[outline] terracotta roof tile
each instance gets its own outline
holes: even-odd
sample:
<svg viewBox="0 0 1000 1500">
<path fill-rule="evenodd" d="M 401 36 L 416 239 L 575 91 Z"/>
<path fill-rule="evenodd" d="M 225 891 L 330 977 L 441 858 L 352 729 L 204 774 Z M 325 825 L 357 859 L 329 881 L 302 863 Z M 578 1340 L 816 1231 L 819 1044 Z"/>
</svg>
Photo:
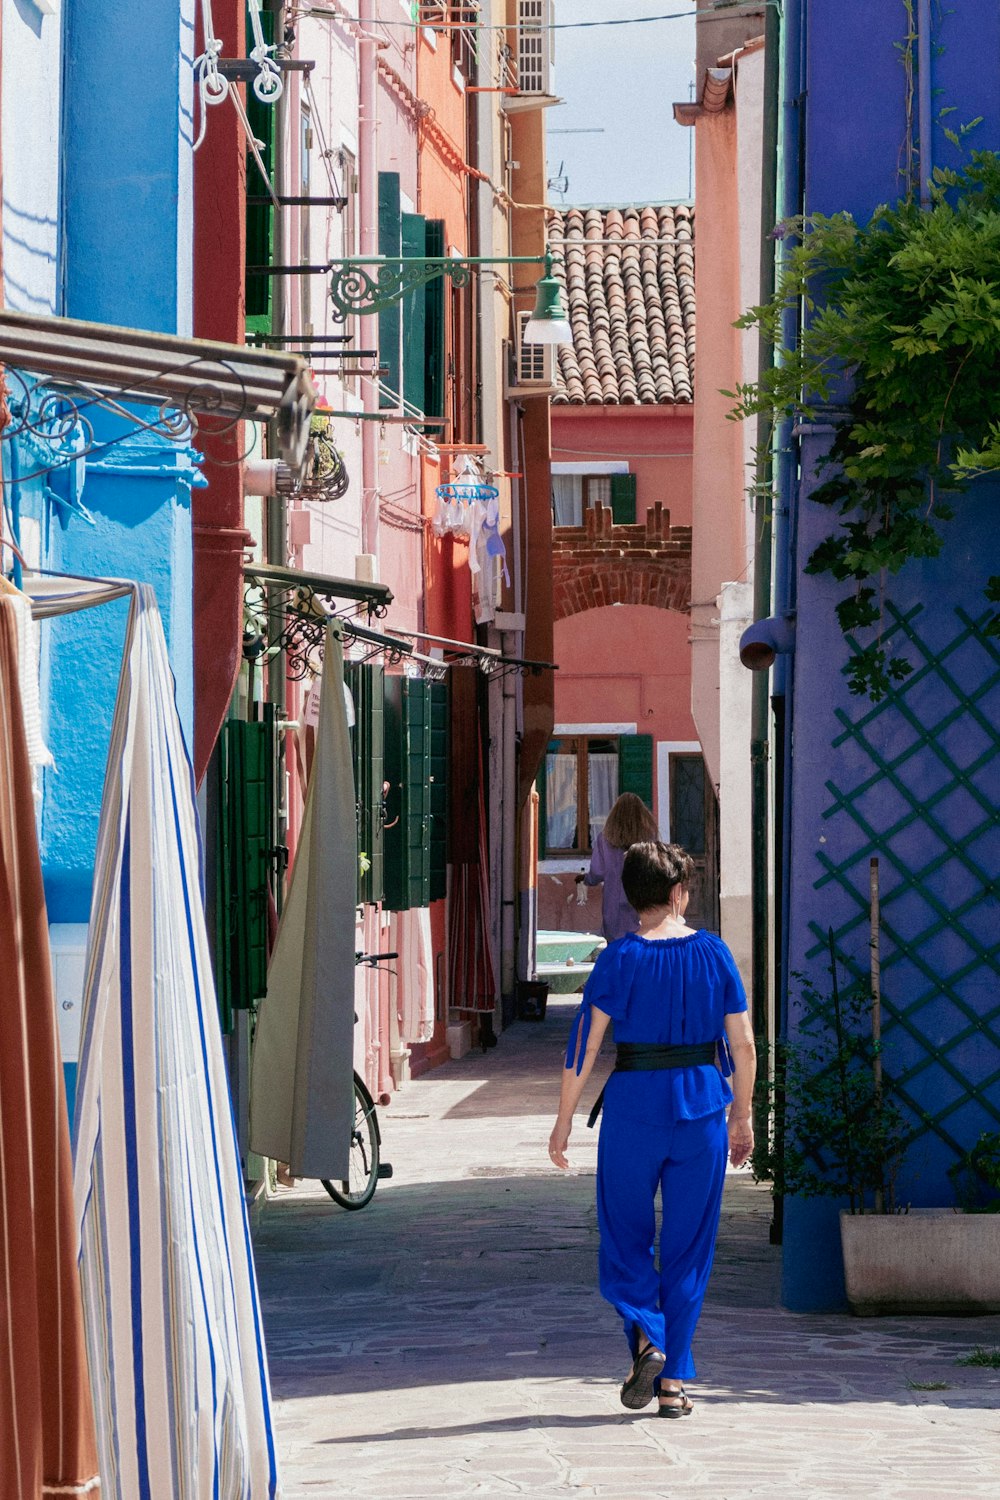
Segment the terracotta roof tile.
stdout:
<svg viewBox="0 0 1000 1500">
<path fill-rule="evenodd" d="M 694 265 L 694 208 L 688 205 L 647 206 L 623 208 L 551 210 L 546 231 L 573 334 L 573 345 L 559 347 L 554 402 L 572 404 L 668 404 L 692 401 L 695 334 Z"/>
</svg>

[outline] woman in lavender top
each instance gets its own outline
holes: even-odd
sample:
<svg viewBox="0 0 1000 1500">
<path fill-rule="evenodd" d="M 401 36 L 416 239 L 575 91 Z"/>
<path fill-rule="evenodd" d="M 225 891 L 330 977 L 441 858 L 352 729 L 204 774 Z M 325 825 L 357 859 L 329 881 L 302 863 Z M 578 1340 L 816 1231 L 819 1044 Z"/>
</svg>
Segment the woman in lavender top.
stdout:
<svg viewBox="0 0 1000 1500">
<path fill-rule="evenodd" d="M 595 837 L 589 872 L 577 876 L 577 882 L 592 886 L 603 884 L 602 933 L 608 943 L 639 929 L 638 915 L 625 896 L 622 886 L 622 871 L 626 852 L 632 843 L 655 841 L 658 837 L 658 830 L 652 813 L 635 793 L 623 793 L 615 802 L 609 812 L 602 831 Z"/>
</svg>

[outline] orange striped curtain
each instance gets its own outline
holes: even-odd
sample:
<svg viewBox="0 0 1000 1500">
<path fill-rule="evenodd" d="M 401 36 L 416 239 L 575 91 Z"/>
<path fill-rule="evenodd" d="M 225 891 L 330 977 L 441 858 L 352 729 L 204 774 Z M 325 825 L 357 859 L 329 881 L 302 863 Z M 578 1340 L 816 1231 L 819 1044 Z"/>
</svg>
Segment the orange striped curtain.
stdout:
<svg viewBox="0 0 1000 1500">
<path fill-rule="evenodd" d="M 0 1496 L 7 1500 L 99 1494 L 93 1414 L 82 1321 L 69 1136 L 52 989 L 46 913 L 35 822 L 34 801 L 18 679 L 18 629 L 12 602 L 0 597 Z"/>
</svg>

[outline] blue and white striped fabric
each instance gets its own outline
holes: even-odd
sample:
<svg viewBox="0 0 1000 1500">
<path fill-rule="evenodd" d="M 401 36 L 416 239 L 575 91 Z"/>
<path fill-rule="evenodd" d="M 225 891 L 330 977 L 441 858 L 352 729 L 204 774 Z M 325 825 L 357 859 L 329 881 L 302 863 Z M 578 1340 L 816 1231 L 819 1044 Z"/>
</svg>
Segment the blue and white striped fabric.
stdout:
<svg viewBox="0 0 1000 1500">
<path fill-rule="evenodd" d="M 221 1045 L 200 889 L 199 844 L 192 773 L 174 703 L 174 685 L 153 590 L 140 585 L 133 596 L 99 831 L 76 1111 L 75 1181 L 88 1352 L 96 1412 L 104 1500 L 258 1500 L 279 1495 L 266 1360 L 238 1154 Z"/>
</svg>

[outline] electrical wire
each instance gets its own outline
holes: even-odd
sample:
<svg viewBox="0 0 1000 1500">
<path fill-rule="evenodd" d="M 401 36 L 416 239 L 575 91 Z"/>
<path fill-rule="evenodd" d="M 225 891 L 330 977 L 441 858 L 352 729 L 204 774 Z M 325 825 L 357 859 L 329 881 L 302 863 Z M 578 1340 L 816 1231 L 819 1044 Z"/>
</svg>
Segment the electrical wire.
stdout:
<svg viewBox="0 0 1000 1500">
<path fill-rule="evenodd" d="M 650 24 L 681 19 L 719 20 L 734 12 L 749 17 L 780 6 L 782 0 L 716 0 L 718 2 L 696 11 L 692 9 L 649 16 L 626 18 L 604 18 L 590 21 L 537 23 L 533 21 L 524 28 L 529 32 L 574 30 Z M 379 18 L 377 25 L 384 27 L 400 27 L 413 30 L 425 25 L 436 31 L 469 31 L 469 22 L 448 22 L 435 20 L 432 24 L 411 20 L 392 20 Z M 306 5 L 298 9 L 297 16 L 328 16 L 339 20 L 358 21 L 338 10 Z M 509 32 L 517 29 L 517 22 L 497 23 L 477 22 L 474 29 L 481 31 Z"/>
<path fill-rule="evenodd" d="M 567 453 L 576 456 L 586 456 L 613 461 L 617 459 L 629 459 L 640 461 L 648 458 L 655 459 L 693 458 L 693 452 L 656 453 L 637 453 L 632 449 L 615 453 L 608 449 L 593 450 L 572 448 L 553 442 L 552 447 L 552 463 L 561 462 L 554 454 Z M 614 409 L 628 413 L 635 408 L 622 405 Z M 565 403 L 571 409 L 576 409 L 569 403 Z M 564 403 L 559 403 L 558 411 Z"/>
</svg>

